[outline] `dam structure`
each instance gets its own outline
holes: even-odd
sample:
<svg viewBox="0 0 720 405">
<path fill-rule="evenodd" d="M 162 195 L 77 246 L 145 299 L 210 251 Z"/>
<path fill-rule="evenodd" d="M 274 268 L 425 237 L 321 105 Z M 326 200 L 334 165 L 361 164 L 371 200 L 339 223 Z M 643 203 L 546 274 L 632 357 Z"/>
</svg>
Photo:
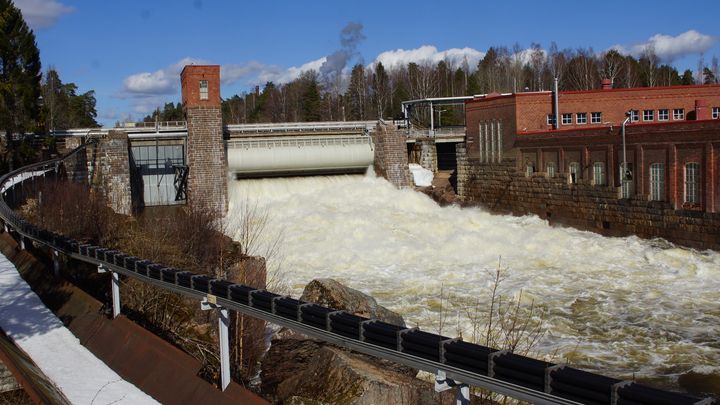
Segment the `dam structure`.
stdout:
<svg viewBox="0 0 720 405">
<path fill-rule="evenodd" d="M 570 364 L 594 373 L 613 374 L 601 383 L 613 388 L 598 403 L 614 403 L 620 398 L 637 398 L 621 388 L 643 384 L 620 385 L 634 378 L 676 390 L 690 390 L 693 382 L 717 379 L 720 351 L 713 342 L 720 319 L 714 307 L 720 266 L 720 254 L 687 249 L 662 241 L 633 237 L 611 238 L 572 229 L 552 227 L 541 217 L 492 215 L 480 208 L 440 207 L 425 196 L 408 189 L 412 185 L 407 166 L 414 151 L 420 164 L 433 171 L 432 145 L 443 144 L 463 149 L 465 137 L 457 132 L 443 141 L 441 131 L 416 135 L 396 123 L 381 121 L 222 125 L 219 68 L 212 66 L 187 66 L 183 72 L 183 107 L 188 121 L 92 131 L 78 130 L 66 132 L 68 145 L 79 144 L 86 138 L 98 138 L 98 142 L 84 148 L 87 165 L 68 169 L 85 175 L 113 197 L 110 202 L 117 211 L 128 213 L 144 207 L 182 204 L 215 211 L 231 224 L 241 216 L 244 203 L 254 204 L 268 213 L 269 223 L 261 244 L 274 244 L 273 236 L 282 234 L 281 273 L 295 297 L 312 278 L 331 277 L 378 298 L 378 302 L 400 313 L 413 325 L 435 333 L 444 348 L 446 335 L 473 337 L 471 306 L 487 307 L 491 272 L 500 266 L 507 274 L 501 294 L 532 303 L 546 312 L 542 322 L 548 332 L 539 343 L 538 357 L 557 355 L 551 362 L 522 363 L 520 375 L 536 382 L 535 393 L 527 394 L 527 381 L 506 379 L 526 388 L 508 388 L 517 397 L 541 403 L 568 403 L 539 394 L 560 395 L 561 389 L 552 387 L 553 364 Z M 226 294 L 222 305 L 276 322 L 283 322 L 275 305 L 254 308 L 247 294 L 265 297 L 264 292 L 247 293 L 243 304 Z M 457 372 L 456 379 L 483 387 L 486 381 Z M 191 285 L 173 290 L 202 297 Z M 444 291 L 450 298 L 446 307 L 437 306 Z M 413 367 L 429 370 L 438 365 L 434 362 Z M 453 320 L 442 330 L 442 319 Z M 385 349 L 371 353 L 389 356 Z M 702 403 L 694 397 L 683 403 Z M 485 371 L 495 363 L 484 362 Z"/>
</svg>

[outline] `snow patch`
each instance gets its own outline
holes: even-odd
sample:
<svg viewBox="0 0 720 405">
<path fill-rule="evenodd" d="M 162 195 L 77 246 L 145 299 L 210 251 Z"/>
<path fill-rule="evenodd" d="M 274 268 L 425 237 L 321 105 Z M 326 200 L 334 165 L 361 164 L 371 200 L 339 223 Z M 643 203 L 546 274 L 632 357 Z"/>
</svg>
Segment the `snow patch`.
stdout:
<svg viewBox="0 0 720 405">
<path fill-rule="evenodd" d="M 73 404 L 158 404 L 156 401 L 133 385 L 125 381 L 116 373 L 84 347 L 79 341 L 41 301 L 20 276 L 14 265 L 4 255 L 0 256 L 0 328 L 24 351 L 30 356 L 37 365 Z"/>
<path fill-rule="evenodd" d="M 432 171 L 424 168 L 420 165 L 411 163 L 408 166 L 413 178 L 415 185 L 419 187 L 426 187 L 432 185 L 432 181 L 434 176 Z"/>
</svg>

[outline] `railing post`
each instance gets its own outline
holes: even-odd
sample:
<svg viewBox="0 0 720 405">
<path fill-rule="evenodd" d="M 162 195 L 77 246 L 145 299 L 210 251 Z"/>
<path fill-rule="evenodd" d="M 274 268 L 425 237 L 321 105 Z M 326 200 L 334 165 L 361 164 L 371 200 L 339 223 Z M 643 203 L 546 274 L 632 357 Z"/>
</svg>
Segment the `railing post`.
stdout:
<svg viewBox="0 0 720 405">
<path fill-rule="evenodd" d="M 55 278 L 59 278 L 60 263 L 59 262 L 59 253 L 57 250 L 53 250 L 52 254 L 53 260 L 53 269 Z"/>
<path fill-rule="evenodd" d="M 229 342 L 229 321 L 228 310 L 224 308 L 220 308 L 219 313 L 219 323 L 218 321 L 219 329 L 220 358 L 221 376 L 221 390 L 225 390 L 230 382 L 230 365 Z"/>
<path fill-rule="evenodd" d="M 104 266 L 101 263 L 98 267 L 98 273 L 110 272 L 111 276 L 111 287 L 112 301 L 113 319 L 119 315 L 121 311 L 120 299 L 119 288 L 119 274 L 115 272 L 110 271 Z"/>
<path fill-rule="evenodd" d="M 220 355 L 221 390 L 224 391 L 230 383 L 231 379 L 230 370 L 229 327 L 229 317 L 227 309 L 217 305 L 215 296 L 208 293 L 208 296 L 201 301 L 201 309 L 204 310 L 218 309 L 218 322 L 220 353 Z"/>
<path fill-rule="evenodd" d="M 120 313 L 121 308 L 120 304 L 119 281 L 119 274 L 116 272 L 111 272 L 112 280 L 112 289 L 113 311 L 113 318 L 116 318 Z"/>
<path fill-rule="evenodd" d="M 469 405 L 470 403 L 470 390 L 468 385 L 466 384 L 461 384 L 457 387 L 456 400 L 456 405 Z"/>
<path fill-rule="evenodd" d="M 25 243 L 24 236 L 20 235 L 19 244 L 20 250 L 25 250 L 26 248 Z"/>
</svg>

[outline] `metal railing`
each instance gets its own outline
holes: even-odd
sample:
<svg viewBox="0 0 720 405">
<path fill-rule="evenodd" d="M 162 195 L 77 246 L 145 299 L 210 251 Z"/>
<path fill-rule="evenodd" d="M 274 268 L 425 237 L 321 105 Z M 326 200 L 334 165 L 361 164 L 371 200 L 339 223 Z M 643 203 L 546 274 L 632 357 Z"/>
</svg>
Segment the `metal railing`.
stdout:
<svg viewBox="0 0 720 405">
<path fill-rule="evenodd" d="M 372 121 L 360 121 L 316 122 L 278 123 L 246 124 L 240 124 L 226 125 L 225 127 L 229 132 L 243 134 L 263 133 L 284 132 L 326 132 L 334 130 L 356 130 L 360 131 L 373 129 L 378 122 L 374 120 Z"/>
<path fill-rule="evenodd" d="M 465 137 L 466 133 L 466 126 L 460 127 L 449 127 L 437 128 L 431 133 L 430 129 L 424 129 L 413 128 L 408 131 L 408 137 L 435 137 L 439 138 L 446 137 Z"/>
<path fill-rule="evenodd" d="M 199 300 L 207 306 L 221 309 L 221 350 L 227 352 L 227 316 L 228 309 L 267 321 L 333 344 L 439 375 L 443 373 L 449 378 L 536 404 L 621 403 L 654 404 L 661 403 L 707 405 L 714 401 L 651 388 L 631 381 L 623 381 L 594 374 L 563 365 L 558 365 L 422 331 L 362 317 L 345 312 L 232 282 L 161 265 L 114 250 L 86 244 L 40 228 L 19 216 L 6 203 L 7 194 L 32 176 L 44 175 L 57 169 L 60 158 L 24 167 L 0 177 L 0 216 L 7 231 L 11 231 L 19 238 L 22 249 L 26 240 L 52 249 L 56 272 L 59 267 L 57 256 L 62 254 L 112 273 L 113 299 L 113 314 L 120 313 L 118 274 Z M 229 364 L 221 362 L 222 388 L 229 384 Z"/>
<path fill-rule="evenodd" d="M 338 135 L 334 136 L 313 136 L 291 137 L 273 137 L 253 138 L 231 139 L 227 141 L 227 149 L 254 149 L 267 148 L 290 147 L 330 146 L 338 145 L 342 146 L 357 145 L 363 145 L 371 142 L 371 138 L 366 135 Z"/>
</svg>

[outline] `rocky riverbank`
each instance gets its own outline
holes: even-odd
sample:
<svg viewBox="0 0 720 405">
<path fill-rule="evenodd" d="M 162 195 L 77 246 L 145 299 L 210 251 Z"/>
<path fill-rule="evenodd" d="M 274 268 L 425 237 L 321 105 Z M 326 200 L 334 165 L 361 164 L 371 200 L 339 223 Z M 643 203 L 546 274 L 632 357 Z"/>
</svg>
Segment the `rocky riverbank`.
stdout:
<svg viewBox="0 0 720 405">
<path fill-rule="evenodd" d="M 377 404 L 454 404 L 454 392 L 436 393 L 432 383 L 416 378 L 417 370 L 390 362 L 321 342 L 283 329 L 273 339 L 269 350 L 262 362 L 262 393 L 274 403 L 299 405 L 342 404 L 364 405 Z M 402 316 L 378 304 L 374 298 L 331 279 L 316 279 L 307 285 L 301 299 L 318 303 L 363 316 L 376 318 L 382 321 L 405 325 Z"/>
</svg>

